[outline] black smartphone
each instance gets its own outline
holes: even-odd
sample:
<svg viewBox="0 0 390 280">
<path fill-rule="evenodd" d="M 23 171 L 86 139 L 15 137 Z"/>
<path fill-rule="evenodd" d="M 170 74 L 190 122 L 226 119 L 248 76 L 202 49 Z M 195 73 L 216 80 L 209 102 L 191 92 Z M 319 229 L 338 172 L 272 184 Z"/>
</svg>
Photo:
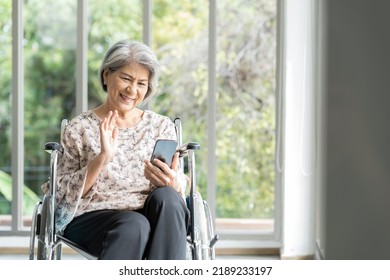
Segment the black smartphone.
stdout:
<svg viewBox="0 0 390 280">
<path fill-rule="evenodd" d="M 177 141 L 173 140 L 159 139 L 156 142 L 150 161 L 153 163 L 153 160 L 156 158 L 167 164 L 170 167 L 172 163 L 173 157 L 176 151 L 177 147 Z"/>
</svg>

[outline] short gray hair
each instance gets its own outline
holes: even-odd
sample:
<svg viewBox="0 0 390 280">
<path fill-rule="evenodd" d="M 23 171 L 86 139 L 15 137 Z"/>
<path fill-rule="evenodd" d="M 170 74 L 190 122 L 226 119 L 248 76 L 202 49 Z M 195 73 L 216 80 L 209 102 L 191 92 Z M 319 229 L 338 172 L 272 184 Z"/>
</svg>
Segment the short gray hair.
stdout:
<svg viewBox="0 0 390 280">
<path fill-rule="evenodd" d="M 106 69 L 111 72 L 115 71 L 124 66 L 134 62 L 143 66 L 149 71 L 148 89 L 143 101 L 145 103 L 155 94 L 158 84 L 159 68 L 159 64 L 156 56 L 150 48 L 146 45 L 140 42 L 128 40 L 121 40 L 116 43 L 109 48 L 105 55 L 100 68 L 99 71 L 100 82 L 103 90 L 107 93 L 107 87 L 104 83 L 103 73 Z"/>
</svg>

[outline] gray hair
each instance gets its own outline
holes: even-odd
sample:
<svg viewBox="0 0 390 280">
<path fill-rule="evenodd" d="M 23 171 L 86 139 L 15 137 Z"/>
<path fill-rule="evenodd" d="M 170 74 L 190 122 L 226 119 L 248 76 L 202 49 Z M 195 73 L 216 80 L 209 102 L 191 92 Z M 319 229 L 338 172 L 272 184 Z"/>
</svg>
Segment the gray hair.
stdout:
<svg viewBox="0 0 390 280">
<path fill-rule="evenodd" d="M 153 52 L 148 46 L 140 42 L 127 40 L 121 40 L 116 43 L 110 47 L 106 53 L 100 68 L 99 71 L 100 82 L 102 87 L 105 92 L 107 92 L 107 87 L 104 83 L 103 73 L 106 69 L 111 72 L 115 71 L 124 66 L 134 62 L 143 66 L 149 71 L 148 89 L 143 101 L 145 103 L 155 94 L 158 84 L 159 64 L 155 54 Z"/>
</svg>

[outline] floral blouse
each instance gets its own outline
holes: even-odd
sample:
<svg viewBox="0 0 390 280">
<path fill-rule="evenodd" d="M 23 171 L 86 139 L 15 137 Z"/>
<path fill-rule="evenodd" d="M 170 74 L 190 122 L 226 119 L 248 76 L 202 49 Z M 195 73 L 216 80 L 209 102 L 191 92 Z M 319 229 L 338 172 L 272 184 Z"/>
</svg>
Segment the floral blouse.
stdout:
<svg viewBox="0 0 390 280">
<path fill-rule="evenodd" d="M 150 159 L 153 148 L 157 139 L 177 139 L 173 122 L 167 117 L 159 115 L 146 109 L 142 119 L 134 128 L 118 128 L 118 150 L 114 157 L 101 172 L 91 189 L 82 198 L 82 194 L 86 176 L 88 163 L 100 153 L 100 138 L 99 127 L 101 119 L 91 110 L 76 117 L 68 123 L 62 134 L 61 141 L 64 151 L 58 162 L 57 175 L 56 201 L 57 205 L 56 212 L 56 229 L 62 233 L 67 224 L 75 217 L 87 212 L 104 209 L 133 210 L 142 208 L 147 197 L 153 188 L 150 183 L 144 176 L 144 159 Z M 42 186 L 42 190 L 46 193 L 49 188 L 49 181 Z M 182 187 L 184 182 L 182 178 Z"/>
</svg>

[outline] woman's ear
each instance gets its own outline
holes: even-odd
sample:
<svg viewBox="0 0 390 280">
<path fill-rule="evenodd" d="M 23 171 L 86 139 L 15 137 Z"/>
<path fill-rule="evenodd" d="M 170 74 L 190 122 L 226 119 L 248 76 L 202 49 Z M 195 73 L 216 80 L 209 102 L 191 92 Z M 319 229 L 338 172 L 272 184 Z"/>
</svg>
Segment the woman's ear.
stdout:
<svg viewBox="0 0 390 280">
<path fill-rule="evenodd" d="M 103 76 L 102 74 L 103 78 L 103 84 L 106 85 L 107 85 L 107 81 L 109 73 L 109 70 L 108 69 L 104 69 L 103 72 Z"/>
</svg>

